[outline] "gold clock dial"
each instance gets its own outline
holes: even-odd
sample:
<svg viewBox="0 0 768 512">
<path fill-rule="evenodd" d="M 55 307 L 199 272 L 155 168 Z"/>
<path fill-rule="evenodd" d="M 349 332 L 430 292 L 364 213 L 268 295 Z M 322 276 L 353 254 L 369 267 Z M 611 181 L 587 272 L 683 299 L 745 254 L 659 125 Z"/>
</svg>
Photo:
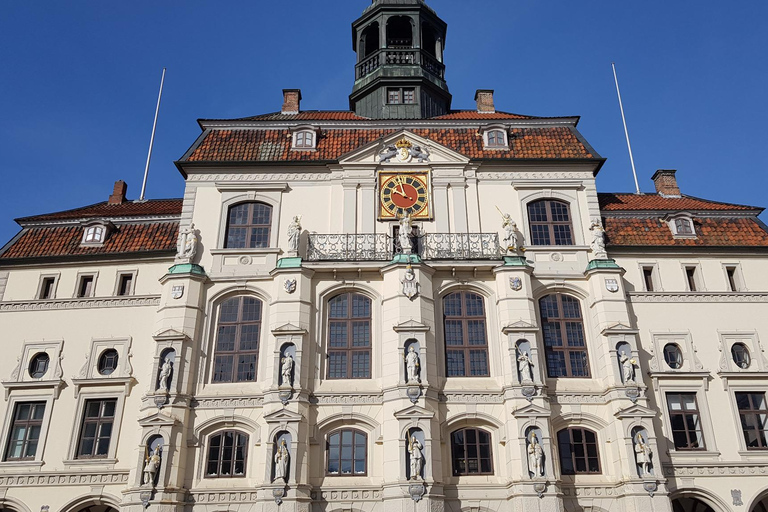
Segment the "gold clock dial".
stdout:
<svg viewBox="0 0 768 512">
<path fill-rule="evenodd" d="M 429 217 L 429 199 L 428 176 L 423 173 L 400 173 L 398 174 L 380 175 L 380 218 L 398 218 L 407 213 L 412 217 L 417 218 Z"/>
</svg>

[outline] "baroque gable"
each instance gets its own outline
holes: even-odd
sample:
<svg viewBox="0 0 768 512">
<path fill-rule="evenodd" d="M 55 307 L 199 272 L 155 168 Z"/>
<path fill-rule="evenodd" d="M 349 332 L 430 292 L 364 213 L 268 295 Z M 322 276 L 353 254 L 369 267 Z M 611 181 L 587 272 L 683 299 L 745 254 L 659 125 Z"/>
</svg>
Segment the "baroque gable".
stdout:
<svg viewBox="0 0 768 512">
<path fill-rule="evenodd" d="M 367 144 L 340 157 L 339 162 L 340 166 L 361 164 L 378 165 L 395 168 L 405 165 L 420 165 L 427 166 L 456 165 L 464 166 L 469 163 L 469 158 L 431 140 L 418 136 L 407 130 L 402 130 Z M 405 149 L 402 155 L 398 154 L 398 149 Z"/>
</svg>

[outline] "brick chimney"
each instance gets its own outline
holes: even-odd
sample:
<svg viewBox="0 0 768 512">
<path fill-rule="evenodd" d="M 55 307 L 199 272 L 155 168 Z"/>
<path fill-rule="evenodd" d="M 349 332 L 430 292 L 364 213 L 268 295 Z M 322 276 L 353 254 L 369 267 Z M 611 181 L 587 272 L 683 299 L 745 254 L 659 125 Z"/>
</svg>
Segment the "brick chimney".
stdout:
<svg viewBox="0 0 768 512">
<path fill-rule="evenodd" d="M 654 182 L 657 193 L 664 197 L 681 197 L 681 193 L 675 177 L 676 170 L 668 170 L 658 169 L 651 178 Z"/>
<path fill-rule="evenodd" d="M 281 111 L 282 114 L 298 114 L 300 110 L 300 102 L 302 98 L 300 89 L 283 89 L 284 100 Z"/>
<path fill-rule="evenodd" d="M 477 102 L 477 112 L 482 113 L 495 113 L 495 109 L 493 96 L 494 94 L 494 90 L 485 90 L 477 89 L 474 100 Z"/>
<path fill-rule="evenodd" d="M 127 185 L 124 181 L 120 180 L 115 182 L 113 191 L 108 200 L 108 204 L 121 204 L 126 202 Z"/>
</svg>

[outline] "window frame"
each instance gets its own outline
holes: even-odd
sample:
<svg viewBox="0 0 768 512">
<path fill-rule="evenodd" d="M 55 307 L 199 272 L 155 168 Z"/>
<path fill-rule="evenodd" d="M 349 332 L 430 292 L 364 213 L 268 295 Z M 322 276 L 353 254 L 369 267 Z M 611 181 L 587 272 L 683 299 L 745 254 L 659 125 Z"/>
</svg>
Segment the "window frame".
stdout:
<svg viewBox="0 0 768 512">
<path fill-rule="evenodd" d="M 732 293 L 736 293 L 748 291 L 744 281 L 741 266 L 739 263 L 723 263 L 722 266 L 725 278 L 726 286 L 726 290 Z"/>
<path fill-rule="evenodd" d="M 446 378 L 478 378 L 491 377 L 490 345 L 488 335 L 488 309 L 486 305 L 486 299 L 482 294 L 472 290 L 456 290 L 445 294 L 441 299 L 442 319 L 443 351 L 445 362 L 444 370 Z M 463 342 L 461 345 L 448 345 L 447 321 L 455 321 L 460 322 Z M 463 352 L 463 375 L 451 375 L 449 369 L 449 351 Z M 469 323 L 478 321 L 482 319 L 484 342 L 482 346 L 478 344 L 470 344 L 469 333 Z M 486 370 L 484 374 L 472 374 L 471 351 L 484 351 Z M 446 314 L 446 302 L 451 296 L 460 294 L 462 315 L 454 316 Z M 479 298 L 482 309 L 482 316 L 467 316 L 467 295 L 473 295 Z"/>
<path fill-rule="evenodd" d="M 224 227 L 223 248 L 231 250 L 245 251 L 257 249 L 267 249 L 273 247 L 273 228 L 275 213 L 275 206 L 265 201 L 255 199 L 235 202 L 231 204 L 227 205 L 225 212 Z M 247 214 L 248 223 L 244 224 L 231 224 L 231 213 L 233 209 L 243 205 L 248 205 Z M 252 223 L 255 205 L 261 205 L 269 209 L 269 218 L 265 224 L 256 224 Z M 233 225 L 238 229 L 245 229 L 245 245 L 242 247 L 232 246 L 230 240 L 230 229 L 234 229 Z M 253 238 L 253 234 L 257 230 L 266 228 L 266 245 L 257 245 L 251 246 L 250 242 Z"/>
<path fill-rule="evenodd" d="M 38 300 L 56 300 L 57 289 L 60 275 L 59 273 L 50 273 L 48 274 L 41 274 L 39 278 L 39 282 L 35 298 Z M 48 296 L 43 296 L 47 282 L 51 282 L 50 293 Z"/>
<path fill-rule="evenodd" d="M 109 376 L 119 370 L 120 352 L 115 348 L 106 348 L 99 353 L 96 363 L 97 373 L 102 376 Z M 112 364 L 112 366 L 107 366 L 108 362 Z"/>
<path fill-rule="evenodd" d="M 664 362 L 670 370 L 681 370 L 685 361 L 685 357 L 683 355 L 683 351 L 679 344 L 672 341 L 669 341 L 663 345 L 662 350 L 662 357 Z M 677 353 L 676 362 L 678 362 L 678 366 L 674 367 L 670 364 L 667 358 L 667 346 L 672 346 L 676 348 Z"/>
<path fill-rule="evenodd" d="M 45 434 L 46 426 L 46 413 L 48 412 L 49 404 L 46 400 L 19 400 L 12 404 L 12 410 L 9 428 L 5 441 L 3 456 L 2 462 L 25 462 L 39 460 L 39 453 L 42 449 L 44 439 L 41 437 Z M 26 453 L 30 442 L 29 433 L 30 429 L 35 426 L 39 427 L 37 438 L 34 440 L 35 444 L 35 452 L 32 456 L 26 455 L 18 457 L 12 457 L 9 455 L 11 451 L 11 445 L 16 440 L 13 433 L 19 423 L 26 427 L 24 438 L 21 442 L 22 452 Z M 34 408 L 42 406 L 43 412 L 40 419 L 30 419 L 18 421 L 18 417 L 19 408 L 24 405 L 29 405 Z M 30 418 L 33 416 L 30 411 Z"/>
<path fill-rule="evenodd" d="M 119 428 L 115 428 L 116 418 L 118 415 L 118 409 L 119 401 L 117 397 L 89 397 L 83 400 L 83 405 L 80 418 L 80 423 L 77 436 L 77 441 L 74 454 L 76 460 L 96 460 L 109 459 L 112 452 L 113 439 L 116 432 L 119 432 Z M 86 424 L 95 423 L 96 427 L 93 446 L 90 454 L 85 454 L 81 453 L 83 442 L 85 438 Z M 98 445 L 100 440 L 104 439 L 104 436 L 99 436 L 100 426 L 110 423 L 110 432 L 108 438 L 107 453 L 103 455 L 94 452 L 98 449 Z M 99 414 L 95 420 L 91 420 L 86 416 L 89 404 L 99 402 Z M 107 402 L 114 402 L 114 414 L 110 417 L 103 416 L 104 409 Z M 100 421 L 104 418 L 108 418 L 111 421 Z"/>
<path fill-rule="evenodd" d="M 213 432 L 207 436 L 205 456 L 203 463 L 203 478 L 217 479 L 226 478 L 246 478 L 248 472 L 247 467 L 248 461 L 249 441 L 250 437 L 248 433 L 237 429 L 225 429 Z M 217 466 L 217 474 L 209 474 L 208 470 L 211 460 L 211 451 L 213 448 L 213 438 L 220 437 L 223 441 L 218 447 L 219 452 L 216 460 Z M 223 461 L 223 443 L 224 435 L 229 433 L 233 434 L 232 455 L 228 461 Z M 237 462 L 237 445 L 238 436 L 243 439 L 241 446 L 243 450 L 243 458 L 242 460 L 243 470 L 242 474 L 236 474 L 235 469 Z M 232 465 L 232 473 L 227 475 L 221 475 L 221 467 L 224 462 L 230 462 Z"/>
<path fill-rule="evenodd" d="M 101 246 L 105 241 L 107 233 L 107 226 L 100 223 L 90 224 L 83 227 L 83 235 L 81 241 L 81 245 L 86 246 Z M 97 236 L 90 236 L 95 234 Z"/>
<path fill-rule="evenodd" d="M 385 91 L 386 97 L 386 105 L 415 105 L 418 103 L 416 99 L 417 97 L 417 87 L 387 87 Z M 406 91 L 412 92 L 413 96 L 413 101 L 409 102 L 405 102 L 405 95 Z M 391 101 L 391 94 L 396 92 L 397 96 L 397 101 Z"/>
<path fill-rule="evenodd" d="M 325 476 L 334 477 L 363 477 L 368 476 L 369 452 L 368 439 L 368 435 L 365 431 L 358 429 L 353 426 L 336 429 L 327 433 L 325 437 Z M 348 474 L 342 473 L 342 445 L 343 432 L 350 432 L 352 435 L 352 450 L 351 454 L 352 466 L 352 472 Z M 355 441 L 355 436 L 358 434 L 362 435 L 364 439 L 365 454 L 364 455 L 364 463 L 365 471 L 362 473 L 355 473 L 354 468 L 357 443 Z M 339 434 L 339 469 L 338 473 L 334 473 L 330 472 L 329 465 L 331 461 L 330 457 L 331 447 L 331 437 L 336 434 Z"/>
<path fill-rule="evenodd" d="M 373 348 L 374 340 L 373 311 L 373 300 L 367 295 L 354 291 L 347 291 L 337 293 L 327 299 L 325 316 L 327 341 L 326 358 L 327 367 L 325 374 L 327 380 L 364 380 L 373 378 Z M 354 332 L 353 327 L 355 323 L 361 323 L 366 321 L 368 322 L 369 340 L 367 347 L 354 347 Z M 331 333 L 332 323 L 345 323 L 347 347 L 331 347 L 332 337 Z M 368 353 L 368 376 L 353 377 L 353 356 L 357 353 L 364 353 Z M 346 369 L 343 377 L 331 376 L 332 362 L 332 353 L 345 353 Z M 335 299 L 347 295 L 347 317 L 331 318 L 331 302 Z M 353 317 L 353 301 L 355 296 L 361 297 L 368 301 L 369 317 Z"/>
<path fill-rule="evenodd" d="M 0 459 L 0 466 L 41 466 L 43 463 L 43 458 L 45 451 L 45 446 L 48 439 L 48 432 L 56 393 L 52 390 L 45 394 L 38 394 L 20 393 L 16 390 L 11 390 L 7 403 L 3 426 L 1 443 L 5 451 L 2 454 L 2 459 Z M 6 460 L 6 453 L 9 443 L 12 431 L 12 427 L 16 404 L 25 402 L 45 402 L 45 408 L 37 449 L 34 458 L 23 460 Z"/>
<path fill-rule="evenodd" d="M 686 291 L 691 292 L 699 292 L 700 280 L 698 276 L 699 272 L 698 270 L 698 266 L 694 265 L 684 265 L 683 268 L 685 275 L 685 279 Z"/>
<path fill-rule="evenodd" d="M 51 357 L 47 352 L 43 350 L 35 353 L 30 359 L 26 369 L 29 376 L 33 379 L 39 380 L 43 378 L 47 374 L 50 369 Z M 39 377 L 35 376 L 32 371 L 32 366 L 40 356 L 45 356 L 47 360 L 46 359 L 45 365 L 45 369 Z"/>
<path fill-rule="evenodd" d="M 98 272 L 78 272 L 76 282 L 73 298 L 90 298 L 95 296 L 95 292 L 98 274 Z M 81 290 L 83 286 L 84 281 L 89 278 L 91 279 L 90 287 L 85 294 L 81 294 Z"/>
<path fill-rule="evenodd" d="M 493 436 L 491 432 L 482 428 L 471 426 L 455 429 L 449 434 L 450 442 L 450 450 L 451 476 L 456 477 L 479 476 L 493 476 L 495 473 L 493 453 Z M 464 455 L 463 459 L 465 462 L 465 468 L 469 468 L 469 460 L 475 460 L 478 470 L 477 472 L 460 472 L 457 466 L 457 461 L 461 459 L 456 456 L 454 435 L 459 432 L 463 432 L 463 443 L 462 447 Z M 480 456 L 481 452 L 480 433 L 488 436 L 488 459 L 490 470 L 489 472 L 480 471 L 482 465 Z M 474 444 L 476 451 L 478 457 L 467 457 L 467 436 L 465 432 L 469 430 L 475 431 L 475 437 L 476 441 Z"/>
<path fill-rule="evenodd" d="M 578 297 L 558 292 L 553 292 L 538 298 L 537 303 L 539 316 L 541 320 L 542 342 L 544 347 L 546 366 L 546 373 L 548 378 L 580 378 L 591 379 L 591 367 L 589 351 L 588 334 L 585 324 L 582 308 L 582 302 Z M 564 353 L 566 375 L 550 375 L 549 355 L 551 351 Z M 584 340 L 584 346 L 569 345 L 567 323 L 575 323 L 574 320 L 578 320 Z M 586 375 L 573 375 L 571 364 L 571 352 L 584 352 L 586 365 Z M 544 326 L 551 323 L 559 325 L 561 346 L 549 346 L 545 339 Z M 557 299 L 558 317 L 551 319 L 543 316 L 542 301 L 553 296 Z M 579 314 L 577 318 L 564 317 L 563 297 L 567 297 L 575 302 Z"/>
<path fill-rule="evenodd" d="M 486 129 L 483 134 L 484 148 L 487 149 L 509 149 L 509 135 L 505 127 L 493 126 Z M 492 135 L 494 134 L 493 141 L 492 140 Z"/>
<path fill-rule="evenodd" d="M 317 134 L 315 130 L 308 128 L 300 128 L 293 132 L 292 137 L 292 149 L 301 150 L 310 150 L 316 148 L 317 140 Z"/>
<path fill-rule="evenodd" d="M 114 285 L 113 296 L 118 297 L 127 297 L 135 295 L 136 283 L 138 273 L 138 269 L 127 269 L 123 270 L 119 269 L 116 272 L 115 287 Z M 120 294 L 123 276 L 129 276 L 130 274 L 131 280 L 130 285 L 126 291 L 126 293 Z"/>
<path fill-rule="evenodd" d="M 762 440 L 759 434 L 756 436 L 758 443 L 762 445 L 757 447 L 750 447 L 747 436 L 747 431 L 744 427 L 744 421 L 743 416 L 753 416 L 755 420 L 755 424 L 757 424 L 757 416 L 761 413 L 768 417 L 768 398 L 765 391 L 755 391 L 739 390 L 734 392 L 733 397 L 736 405 L 736 409 L 739 416 L 739 426 L 742 431 L 745 450 L 752 452 L 760 452 L 768 450 L 768 429 L 761 430 L 763 433 Z M 752 398 L 753 395 L 762 395 L 763 399 L 764 409 L 755 409 Z M 747 395 L 751 409 L 743 409 L 739 407 L 739 400 L 738 395 Z M 754 431 L 761 432 L 756 427 Z"/>
<path fill-rule="evenodd" d="M 561 475 L 597 475 L 602 474 L 602 465 L 599 447 L 600 443 L 598 433 L 588 428 L 581 426 L 570 426 L 559 430 L 556 435 L 557 441 L 560 469 Z M 580 471 L 577 468 L 577 460 L 580 459 L 575 453 L 573 435 L 574 431 L 580 431 L 582 436 L 581 446 L 584 454 L 583 460 L 586 471 Z M 568 438 L 569 454 L 563 453 L 563 444 L 560 439 L 563 432 L 568 432 Z M 571 464 L 573 472 L 564 470 L 563 460 L 566 455 L 570 457 Z M 597 459 L 597 471 L 590 471 L 589 459 Z M 593 443 L 595 449 L 595 457 L 590 457 L 588 448 Z M 587 443 L 587 433 L 594 435 L 595 442 L 591 443 Z"/>
<path fill-rule="evenodd" d="M 664 397 L 667 407 L 668 422 L 672 445 L 674 451 L 685 452 L 692 452 L 707 451 L 707 445 L 705 437 L 704 419 L 698 398 L 698 393 L 694 391 L 676 390 L 665 390 Z M 698 416 L 698 421 L 700 429 L 701 446 L 695 447 L 691 447 L 691 441 L 690 432 L 696 433 L 696 430 L 689 431 L 686 419 L 686 417 L 694 414 Z M 673 416 L 683 415 L 683 431 L 686 437 L 687 443 L 687 447 L 677 447 L 675 440 L 675 432 L 682 432 L 673 428 Z M 671 410 L 670 395 L 676 395 L 680 396 L 680 400 L 681 408 L 679 412 Z M 693 396 L 695 409 L 687 411 L 684 408 L 683 395 Z"/>
<path fill-rule="evenodd" d="M 231 384 L 254 383 L 258 381 L 259 375 L 259 365 L 261 361 L 260 352 L 263 345 L 263 336 L 265 312 L 265 302 L 261 297 L 251 294 L 242 294 L 227 297 L 217 304 L 214 328 L 211 365 L 210 384 Z M 237 320 L 233 322 L 224 322 L 223 326 L 235 326 L 234 347 L 232 351 L 219 351 L 218 346 L 220 333 L 222 308 L 226 303 L 238 299 Z M 240 363 L 239 359 L 241 355 L 246 356 L 255 356 L 253 380 L 238 380 L 238 367 Z M 248 325 L 256 325 L 257 340 L 255 349 L 249 350 L 240 350 L 242 327 Z M 230 380 L 216 380 L 217 370 L 217 356 L 226 356 L 231 358 Z M 246 298 L 255 300 L 259 309 L 258 319 L 253 321 L 243 321 L 243 306 Z"/>
<path fill-rule="evenodd" d="M 692 215 L 687 212 L 682 212 L 666 218 L 670 230 L 674 238 L 696 238 L 697 236 L 694 220 Z M 686 222 L 690 232 L 686 229 L 680 230 L 680 222 Z"/>
<path fill-rule="evenodd" d="M 571 247 L 575 246 L 575 234 L 573 214 L 571 210 L 571 203 L 565 200 L 549 197 L 529 201 L 526 205 L 526 216 L 530 239 L 530 246 L 535 247 Z M 568 221 L 557 221 L 551 220 L 553 217 L 552 206 L 553 202 L 565 206 Z M 544 203 L 547 221 L 532 220 L 531 209 L 535 204 Z M 546 226 L 547 230 L 547 244 L 539 244 L 535 243 L 534 230 L 534 226 Z M 558 244 L 555 231 L 556 226 L 567 226 L 570 240 L 569 243 Z"/>
</svg>

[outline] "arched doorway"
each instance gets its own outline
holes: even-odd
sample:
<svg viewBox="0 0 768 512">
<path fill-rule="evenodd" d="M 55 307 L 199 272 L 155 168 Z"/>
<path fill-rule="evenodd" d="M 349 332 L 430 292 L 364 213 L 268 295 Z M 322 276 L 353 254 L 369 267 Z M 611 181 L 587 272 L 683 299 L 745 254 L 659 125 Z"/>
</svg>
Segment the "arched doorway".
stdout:
<svg viewBox="0 0 768 512">
<path fill-rule="evenodd" d="M 690 497 L 680 497 L 672 500 L 673 512 L 716 512 L 713 508 L 706 503 L 696 498 Z"/>
<path fill-rule="evenodd" d="M 119 512 L 114 508 L 107 505 L 88 505 L 86 506 L 77 510 L 77 512 Z"/>
<path fill-rule="evenodd" d="M 748 512 L 768 512 L 768 496 L 763 496 L 761 500 L 755 503 L 751 510 Z"/>
</svg>

